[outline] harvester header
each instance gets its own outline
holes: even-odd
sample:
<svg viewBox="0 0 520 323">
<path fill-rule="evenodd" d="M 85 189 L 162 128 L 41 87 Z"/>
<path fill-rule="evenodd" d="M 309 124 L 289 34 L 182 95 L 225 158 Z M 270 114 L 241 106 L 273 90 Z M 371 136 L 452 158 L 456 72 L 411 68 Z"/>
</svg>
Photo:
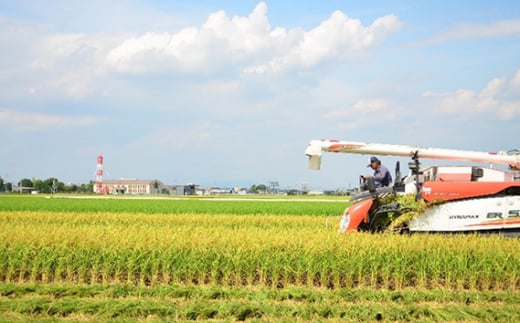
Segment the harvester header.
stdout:
<svg viewBox="0 0 520 323">
<path fill-rule="evenodd" d="M 520 169 L 520 152 L 516 150 L 509 152 L 502 151 L 496 152 L 486 152 L 459 150 L 452 149 L 428 148 L 416 146 L 371 143 L 336 140 L 311 140 L 304 153 L 309 157 L 309 169 L 320 170 L 322 152 L 344 153 L 372 155 L 395 156 L 410 157 L 414 159 L 424 158 L 431 159 L 461 161 L 508 165 L 513 169 Z"/>
</svg>

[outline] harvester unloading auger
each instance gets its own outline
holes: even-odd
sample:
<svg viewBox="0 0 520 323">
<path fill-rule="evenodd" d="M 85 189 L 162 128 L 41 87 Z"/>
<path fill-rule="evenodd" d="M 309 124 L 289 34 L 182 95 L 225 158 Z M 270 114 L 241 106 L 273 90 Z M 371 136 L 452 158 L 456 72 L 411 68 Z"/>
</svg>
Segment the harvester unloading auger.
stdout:
<svg viewBox="0 0 520 323">
<path fill-rule="evenodd" d="M 373 179 L 369 178 L 365 181 L 360 181 L 360 193 L 352 197 L 352 205 L 345 210 L 340 222 L 340 232 L 363 231 L 382 231 L 393 229 L 400 231 L 423 232 L 493 232 L 520 233 L 520 151 L 516 150 L 505 152 L 483 152 L 420 147 L 414 146 L 369 143 L 332 140 L 312 140 L 304 153 L 309 157 L 309 168 L 316 170 L 320 168 L 322 152 L 409 157 L 409 175 L 401 177 L 399 162 L 397 162 L 394 183 L 389 187 L 376 188 Z M 472 166 L 434 166 L 422 168 L 419 161 L 421 158 L 491 164 L 507 165 L 507 169 L 502 170 L 489 167 Z M 388 196 L 407 195 L 422 203 L 422 207 L 405 205 Z M 414 214 L 403 220 L 405 214 Z M 400 226 L 394 226 L 398 221 Z"/>
</svg>

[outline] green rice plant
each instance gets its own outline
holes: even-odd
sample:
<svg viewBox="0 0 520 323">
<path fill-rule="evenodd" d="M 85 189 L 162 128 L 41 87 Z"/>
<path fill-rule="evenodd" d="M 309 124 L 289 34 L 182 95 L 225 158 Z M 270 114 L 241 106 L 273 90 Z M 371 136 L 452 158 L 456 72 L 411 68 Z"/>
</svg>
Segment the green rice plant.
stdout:
<svg viewBox="0 0 520 323">
<path fill-rule="evenodd" d="M 342 214 L 343 210 L 350 204 L 347 199 L 330 198 L 317 200 L 311 198 L 299 199 L 289 199 L 285 197 L 281 197 L 258 199 L 238 199 L 234 200 L 211 198 L 201 198 L 197 197 L 180 199 L 175 197 L 150 199 L 137 196 L 132 196 L 117 198 L 110 196 L 52 196 L 2 195 L 0 199 L 0 211 L 39 211 L 85 213 L 130 213 L 153 214 L 229 214 L 280 215 L 295 215 L 336 216 Z"/>
</svg>

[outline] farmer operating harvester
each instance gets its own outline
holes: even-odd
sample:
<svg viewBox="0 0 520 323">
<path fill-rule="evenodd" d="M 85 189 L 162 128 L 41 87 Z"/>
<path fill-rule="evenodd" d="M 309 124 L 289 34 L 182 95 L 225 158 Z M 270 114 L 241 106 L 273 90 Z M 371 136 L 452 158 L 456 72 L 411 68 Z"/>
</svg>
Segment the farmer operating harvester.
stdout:
<svg viewBox="0 0 520 323">
<path fill-rule="evenodd" d="M 360 183 L 361 193 L 352 197 L 353 204 L 346 209 L 340 221 L 340 232 L 365 231 L 373 232 L 390 230 L 402 232 L 502 232 L 510 234 L 520 234 L 520 151 L 516 150 L 495 153 L 419 147 L 402 145 L 376 144 L 333 140 L 312 140 L 304 153 L 309 157 L 309 168 L 316 170 L 320 168 L 322 152 L 328 152 L 407 157 L 411 158 L 409 175 L 401 177 L 399 162 L 397 161 L 394 182 L 389 186 L 376 187 L 373 176 L 362 176 Z M 434 166 L 422 168 L 419 158 L 506 165 L 508 169 L 502 170 L 490 167 L 471 166 Z"/>
</svg>

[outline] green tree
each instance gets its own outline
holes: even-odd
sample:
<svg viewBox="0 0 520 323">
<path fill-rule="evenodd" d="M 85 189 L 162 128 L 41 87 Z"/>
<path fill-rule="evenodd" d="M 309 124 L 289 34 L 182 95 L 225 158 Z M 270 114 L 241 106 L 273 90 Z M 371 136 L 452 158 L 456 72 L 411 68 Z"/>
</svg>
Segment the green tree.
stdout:
<svg viewBox="0 0 520 323">
<path fill-rule="evenodd" d="M 0 192 L 5 192 L 4 181 L 4 180 L 1 176 L 0 178 Z"/>
<path fill-rule="evenodd" d="M 33 184 L 32 186 L 34 189 L 43 193 L 47 193 L 46 190 L 45 185 L 43 181 L 39 179 L 35 179 L 33 180 Z"/>
<path fill-rule="evenodd" d="M 88 193 L 86 194 L 93 193 L 94 182 L 92 181 L 91 181 L 87 184 L 81 184 L 78 190 L 78 192 L 83 193 Z"/>
<path fill-rule="evenodd" d="M 26 190 L 30 188 L 33 188 L 33 181 L 27 178 L 23 178 L 18 184 L 18 187 L 19 185 L 21 191 Z"/>
<path fill-rule="evenodd" d="M 33 185 L 34 189 L 39 191 L 42 193 L 50 194 L 51 193 L 64 192 L 65 190 L 65 184 L 59 181 L 58 179 L 54 178 L 49 178 L 45 180 L 42 180 L 44 181 L 38 179 L 34 180 Z"/>
<path fill-rule="evenodd" d="M 267 186 L 263 184 L 254 185 L 256 184 L 254 184 L 250 187 L 249 192 L 250 193 L 256 194 L 261 193 L 265 193 L 267 189 Z"/>
<path fill-rule="evenodd" d="M 79 190 L 79 186 L 75 184 L 64 185 L 64 189 L 63 191 L 67 193 L 77 193 Z"/>
<path fill-rule="evenodd" d="M 44 181 L 49 190 L 48 193 L 54 193 L 63 192 L 65 184 L 62 182 L 61 182 L 56 178 L 50 178 Z"/>
<path fill-rule="evenodd" d="M 263 184 L 258 184 L 256 188 L 257 188 L 257 192 L 260 193 L 265 193 L 267 190 L 267 186 Z"/>
</svg>

